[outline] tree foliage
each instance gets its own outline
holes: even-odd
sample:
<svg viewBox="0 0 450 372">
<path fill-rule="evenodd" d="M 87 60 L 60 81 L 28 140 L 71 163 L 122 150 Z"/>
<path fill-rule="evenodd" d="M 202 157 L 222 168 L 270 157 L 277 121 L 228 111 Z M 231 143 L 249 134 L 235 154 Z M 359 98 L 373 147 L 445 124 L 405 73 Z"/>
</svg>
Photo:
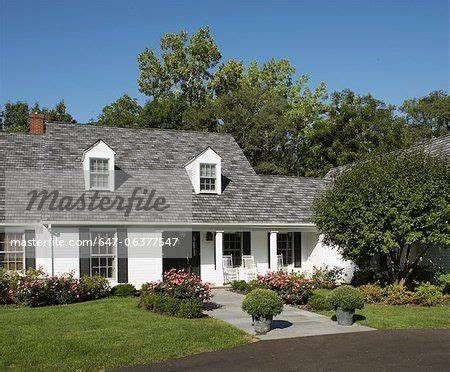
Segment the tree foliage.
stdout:
<svg viewBox="0 0 450 372">
<path fill-rule="evenodd" d="M 111 126 L 131 127 L 135 127 L 139 125 L 140 116 L 142 108 L 135 99 L 131 98 L 129 95 L 125 94 L 109 105 L 105 106 L 102 110 L 102 112 L 99 117 L 98 124 L 102 125 Z"/>
<path fill-rule="evenodd" d="M 327 243 L 337 246 L 344 258 L 352 260 L 362 268 L 375 257 L 383 257 L 387 263 L 384 269 L 389 281 L 403 281 L 411 279 L 425 253 L 434 247 L 449 248 L 450 244 L 449 223 L 448 219 L 450 210 L 450 175 L 445 160 L 429 156 L 421 151 L 409 151 L 405 152 L 393 152 L 371 158 L 356 165 L 339 177 L 332 187 L 328 188 L 313 204 L 313 218 Z"/>
<path fill-rule="evenodd" d="M 450 97 L 445 91 L 434 91 L 423 97 L 405 100 L 403 104 L 400 108 L 405 115 L 406 120 L 412 129 L 418 131 L 418 136 L 425 136 L 429 137 L 433 135 L 437 136 L 447 134 L 450 129 Z"/>
<path fill-rule="evenodd" d="M 76 122 L 70 113 L 67 112 L 67 108 L 63 100 L 61 100 L 54 106 L 56 107 L 50 109 L 46 108 L 40 108 L 39 103 L 36 102 L 30 110 L 28 103 L 20 101 L 14 103 L 8 102 L 5 104 L 1 113 L 2 123 L 3 130 L 14 132 L 23 132 L 28 129 L 29 117 L 31 113 L 41 113 L 45 115 L 45 120 L 51 122 Z"/>
</svg>

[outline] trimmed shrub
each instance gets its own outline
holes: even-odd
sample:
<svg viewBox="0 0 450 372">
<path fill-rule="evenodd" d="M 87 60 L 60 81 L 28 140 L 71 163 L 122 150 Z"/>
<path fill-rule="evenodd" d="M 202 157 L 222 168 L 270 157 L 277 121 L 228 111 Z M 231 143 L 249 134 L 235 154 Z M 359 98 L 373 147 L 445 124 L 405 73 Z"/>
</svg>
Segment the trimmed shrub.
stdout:
<svg viewBox="0 0 450 372">
<path fill-rule="evenodd" d="M 203 302 L 199 299 L 179 299 L 162 294 L 150 294 L 146 291 L 142 290 L 139 303 L 140 307 L 160 314 L 174 316 L 182 318 L 197 318 L 202 316 Z"/>
<path fill-rule="evenodd" d="M 265 275 L 259 275 L 257 279 L 257 287 L 273 290 L 281 297 L 284 303 L 295 304 L 305 304 L 313 288 L 312 281 L 297 273 L 287 273 L 283 271 L 279 271 L 275 272 L 270 272 Z"/>
<path fill-rule="evenodd" d="M 343 268 L 334 267 L 329 269 L 328 266 L 325 266 L 320 268 L 316 267 L 313 268 L 313 272 L 311 276 L 312 286 L 317 289 L 332 289 L 336 287 L 343 277 Z"/>
<path fill-rule="evenodd" d="M 318 290 L 314 290 L 308 300 L 308 306 L 313 309 L 321 311 L 322 310 L 333 310 L 333 307 L 330 301 L 330 296 L 332 291 L 329 289 L 316 289 Z"/>
<path fill-rule="evenodd" d="M 444 297 L 439 287 L 435 285 L 429 283 L 425 283 L 417 287 L 412 297 L 414 303 L 419 305 L 426 306 L 434 306 L 443 301 Z"/>
<path fill-rule="evenodd" d="M 246 294 L 251 291 L 252 287 L 251 287 L 250 283 L 248 283 L 244 280 L 237 280 L 231 282 L 231 288 L 233 291 L 241 293 Z"/>
<path fill-rule="evenodd" d="M 348 285 L 344 285 L 333 290 L 330 296 L 330 303 L 334 309 L 340 308 L 344 310 L 362 309 L 364 305 L 364 299 L 362 294 L 359 290 L 352 286 Z"/>
<path fill-rule="evenodd" d="M 255 317 L 271 318 L 281 313 L 283 308 L 283 302 L 279 295 L 275 292 L 271 290 L 265 289 L 253 289 L 250 293 L 246 295 L 242 303 L 242 309 L 249 314 Z"/>
<path fill-rule="evenodd" d="M 448 274 L 443 274 L 438 277 L 438 280 L 440 285 L 442 289 L 443 294 L 450 294 L 450 273 L 446 273 Z"/>
<path fill-rule="evenodd" d="M 109 294 L 110 290 L 109 283 L 107 279 L 99 275 L 91 276 L 82 276 L 79 282 L 79 295 L 81 300 L 83 301 L 99 299 L 105 297 Z"/>
<path fill-rule="evenodd" d="M 378 285 L 374 284 L 366 284 L 359 287 L 358 288 L 358 289 L 363 295 L 365 304 L 366 303 L 377 303 L 382 301 L 384 293 L 382 288 Z"/>
<path fill-rule="evenodd" d="M 128 284 L 119 284 L 115 286 L 111 289 L 111 294 L 115 296 L 122 297 L 136 296 L 137 291 L 133 284 L 126 283 Z"/>
<path fill-rule="evenodd" d="M 384 303 L 390 305 L 402 305 L 407 304 L 412 302 L 412 292 L 408 291 L 406 287 L 402 285 L 398 284 L 392 284 L 384 288 Z"/>
</svg>

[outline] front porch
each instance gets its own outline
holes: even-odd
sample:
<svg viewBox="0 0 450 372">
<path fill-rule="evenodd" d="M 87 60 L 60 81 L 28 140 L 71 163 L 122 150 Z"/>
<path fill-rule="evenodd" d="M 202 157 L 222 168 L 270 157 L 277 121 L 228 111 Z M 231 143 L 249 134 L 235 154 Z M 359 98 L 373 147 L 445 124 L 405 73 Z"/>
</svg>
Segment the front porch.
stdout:
<svg viewBox="0 0 450 372">
<path fill-rule="evenodd" d="M 234 280 L 250 280 L 271 271 L 282 269 L 287 271 L 310 272 L 314 266 L 346 266 L 338 254 L 328 247 L 323 245 L 316 231 L 312 227 L 298 228 L 281 228 L 276 229 L 258 228 L 240 229 L 236 226 L 222 229 L 207 229 L 192 232 L 192 257 L 183 261 L 189 271 L 199 274 L 203 280 L 208 282 L 215 286 L 222 286 Z M 163 253 L 163 263 L 164 271 L 171 268 Z"/>
</svg>

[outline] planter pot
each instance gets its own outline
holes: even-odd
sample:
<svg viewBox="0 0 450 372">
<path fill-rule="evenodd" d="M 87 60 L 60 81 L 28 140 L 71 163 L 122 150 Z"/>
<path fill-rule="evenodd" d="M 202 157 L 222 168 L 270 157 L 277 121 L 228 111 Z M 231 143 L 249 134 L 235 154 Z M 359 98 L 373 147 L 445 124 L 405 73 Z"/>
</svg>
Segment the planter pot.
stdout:
<svg viewBox="0 0 450 372">
<path fill-rule="evenodd" d="M 272 317 L 268 318 L 260 317 L 253 317 L 253 321 L 252 323 L 256 334 L 264 334 L 270 331 L 273 318 Z"/>
<path fill-rule="evenodd" d="M 345 310 L 341 308 L 337 308 L 335 311 L 336 318 L 339 325 L 348 326 L 352 325 L 353 324 L 353 320 L 354 310 Z"/>
</svg>

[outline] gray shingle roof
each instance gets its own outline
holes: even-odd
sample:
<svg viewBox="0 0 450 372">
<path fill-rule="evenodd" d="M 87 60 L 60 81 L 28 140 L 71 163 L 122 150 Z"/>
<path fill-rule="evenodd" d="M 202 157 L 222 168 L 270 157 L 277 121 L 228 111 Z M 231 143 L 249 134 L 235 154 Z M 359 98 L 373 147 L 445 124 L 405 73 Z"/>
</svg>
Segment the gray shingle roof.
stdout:
<svg viewBox="0 0 450 372">
<path fill-rule="evenodd" d="M 258 176 L 231 135 L 223 134 L 183 131 L 134 129 L 73 124 L 48 123 L 45 135 L 15 134 L 0 133 L 0 155 L 3 159 L 0 171 L 0 215 L 5 223 L 48 221 L 108 221 L 192 223 L 303 223 L 310 221 L 310 206 L 315 194 L 324 187 L 324 181 L 319 179 L 265 176 Z M 109 145 L 115 152 L 116 173 L 121 179 L 114 193 L 103 192 L 99 195 L 129 197 L 135 187 L 154 189 L 157 196 L 164 196 L 171 207 L 161 212 L 133 210 L 127 218 L 124 213 L 115 209 L 108 211 L 49 211 L 47 207 L 40 211 L 26 209 L 29 199 L 28 192 L 33 189 L 58 190 L 64 195 L 71 196 L 75 199 L 84 193 L 87 197 L 93 192 L 84 190 L 84 181 L 81 158 L 85 150 L 100 139 Z M 195 194 L 184 167 L 187 162 L 210 146 L 222 157 L 223 194 L 219 195 Z"/>
</svg>

